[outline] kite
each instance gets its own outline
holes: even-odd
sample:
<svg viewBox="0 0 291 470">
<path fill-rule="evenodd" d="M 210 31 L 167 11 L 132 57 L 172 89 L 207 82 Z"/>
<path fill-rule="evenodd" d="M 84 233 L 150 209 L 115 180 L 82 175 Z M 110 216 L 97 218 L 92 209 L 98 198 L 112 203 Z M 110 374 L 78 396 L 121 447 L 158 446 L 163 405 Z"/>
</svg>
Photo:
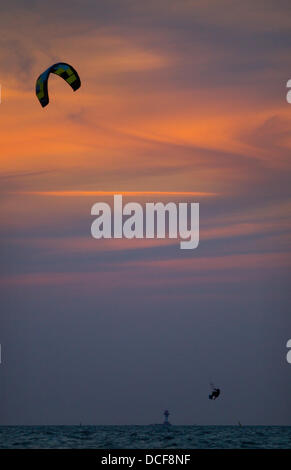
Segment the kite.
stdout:
<svg viewBox="0 0 291 470">
<path fill-rule="evenodd" d="M 50 74 L 53 73 L 60 76 L 62 78 L 69 84 L 74 91 L 80 88 L 81 84 L 80 78 L 77 72 L 71 65 L 64 63 L 59 62 L 53 65 L 43 72 L 38 78 L 36 82 L 36 95 L 39 100 L 42 107 L 46 107 L 49 102 L 48 87 L 48 79 Z"/>
</svg>

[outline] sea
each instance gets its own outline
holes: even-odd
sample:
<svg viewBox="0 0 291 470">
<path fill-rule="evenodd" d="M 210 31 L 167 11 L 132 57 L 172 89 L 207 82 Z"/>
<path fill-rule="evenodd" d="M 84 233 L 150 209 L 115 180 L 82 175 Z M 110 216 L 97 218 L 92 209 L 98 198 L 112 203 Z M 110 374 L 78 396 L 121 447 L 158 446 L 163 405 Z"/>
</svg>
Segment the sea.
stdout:
<svg viewBox="0 0 291 470">
<path fill-rule="evenodd" d="M 291 426 L 196 426 L 156 425 L 144 426 L 138 425 L 104 426 L 85 425 L 71 426 L 0 426 L 0 449 L 7 449 L 279 449 L 291 449 Z"/>
</svg>

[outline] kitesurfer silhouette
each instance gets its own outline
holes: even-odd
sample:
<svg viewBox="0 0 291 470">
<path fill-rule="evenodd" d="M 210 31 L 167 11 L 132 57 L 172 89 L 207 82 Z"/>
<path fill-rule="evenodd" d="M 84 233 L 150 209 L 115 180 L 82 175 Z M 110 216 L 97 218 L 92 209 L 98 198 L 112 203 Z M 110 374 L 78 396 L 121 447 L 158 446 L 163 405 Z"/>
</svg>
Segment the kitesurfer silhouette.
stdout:
<svg viewBox="0 0 291 470">
<path fill-rule="evenodd" d="M 218 388 L 214 388 L 212 392 L 209 396 L 209 399 L 214 400 L 220 395 L 220 389 Z"/>
</svg>

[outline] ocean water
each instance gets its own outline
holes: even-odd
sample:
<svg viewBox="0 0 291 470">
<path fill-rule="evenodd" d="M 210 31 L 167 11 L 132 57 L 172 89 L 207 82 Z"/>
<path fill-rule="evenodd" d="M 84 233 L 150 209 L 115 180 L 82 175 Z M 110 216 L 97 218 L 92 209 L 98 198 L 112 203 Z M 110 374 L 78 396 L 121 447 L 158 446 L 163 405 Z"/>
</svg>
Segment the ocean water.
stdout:
<svg viewBox="0 0 291 470">
<path fill-rule="evenodd" d="M 0 449 L 41 449 L 62 449 L 66 448 L 75 449 L 181 449 L 213 449 L 218 448 L 222 449 L 247 448 L 257 449 L 262 448 L 267 449 L 282 448 L 291 449 L 291 426 L 168 426 L 158 425 L 146 426 L 131 426 L 0 426 Z"/>
</svg>

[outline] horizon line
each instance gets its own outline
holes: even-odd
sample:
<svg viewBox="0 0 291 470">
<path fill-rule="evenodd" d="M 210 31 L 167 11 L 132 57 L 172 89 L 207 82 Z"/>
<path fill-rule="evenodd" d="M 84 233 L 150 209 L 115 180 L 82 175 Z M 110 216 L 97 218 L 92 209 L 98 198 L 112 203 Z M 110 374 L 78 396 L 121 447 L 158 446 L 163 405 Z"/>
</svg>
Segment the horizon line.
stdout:
<svg viewBox="0 0 291 470">
<path fill-rule="evenodd" d="M 191 191 L 101 191 L 70 190 L 68 191 L 31 191 L 17 192 L 18 194 L 37 195 L 41 196 L 66 197 L 75 197 L 80 196 L 84 197 L 97 196 L 112 196 L 117 195 L 130 196 L 149 196 L 153 195 L 166 196 L 190 196 L 209 197 L 218 196 L 218 193 L 207 192 Z"/>
</svg>

